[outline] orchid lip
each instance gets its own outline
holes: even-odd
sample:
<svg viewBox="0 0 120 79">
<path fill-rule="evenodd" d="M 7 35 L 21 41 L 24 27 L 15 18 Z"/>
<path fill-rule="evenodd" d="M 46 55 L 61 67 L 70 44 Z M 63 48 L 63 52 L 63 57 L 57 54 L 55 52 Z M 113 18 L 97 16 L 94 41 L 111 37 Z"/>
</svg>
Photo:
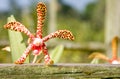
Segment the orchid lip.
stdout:
<svg viewBox="0 0 120 79">
<path fill-rule="evenodd" d="M 33 42 L 34 45 L 39 46 L 43 43 L 42 39 L 39 38 L 35 38 Z"/>
</svg>

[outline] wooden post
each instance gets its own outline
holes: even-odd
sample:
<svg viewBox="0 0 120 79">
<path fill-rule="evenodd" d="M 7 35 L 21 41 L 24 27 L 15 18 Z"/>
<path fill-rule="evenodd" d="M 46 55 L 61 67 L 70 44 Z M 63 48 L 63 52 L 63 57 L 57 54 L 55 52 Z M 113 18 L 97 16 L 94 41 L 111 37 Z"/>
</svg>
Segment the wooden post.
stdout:
<svg viewBox="0 0 120 79">
<path fill-rule="evenodd" d="M 74 64 L 76 63 L 71 64 L 67 64 L 63 63 L 65 64 L 59 64 L 51 66 L 46 67 L 46 66 L 39 64 L 25 64 L 21 65 L 9 64 L 0 64 L 0 78 L 3 79 L 17 79 L 15 78 L 24 79 L 119 79 L 120 77 L 120 65 L 104 64 Z"/>
<path fill-rule="evenodd" d="M 30 31 L 35 32 L 35 28 L 36 28 L 34 24 L 33 20 L 30 14 L 30 13 L 29 9 L 30 11 L 29 7 L 25 7 L 21 10 L 22 22 L 23 24 L 27 26 L 28 29 L 29 27 Z"/>
<path fill-rule="evenodd" d="M 50 0 L 49 13 L 49 19 L 50 17 L 49 22 L 48 33 L 55 32 L 56 31 L 57 23 L 56 25 L 57 21 L 56 19 L 57 13 L 57 0 Z"/>
<path fill-rule="evenodd" d="M 105 26 L 105 42 L 107 46 L 105 47 L 108 47 L 107 53 L 109 56 L 110 58 L 112 53 L 110 52 L 112 52 L 111 49 L 111 42 L 114 37 L 117 36 L 120 38 L 120 9 L 119 11 L 120 7 L 120 3 L 119 5 L 120 1 L 120 0 L 106 0 L 106 11 Z M 120 51 L 120 49 L 117 50 Z"/>
<path fill-rule="evenodd" d="M 49 23 L 48 28 L 48 34 L 49 34 L 56 31 L 57 29 L 57 0 L 50 0 L 49 7 L 49 11 L 48 9 L 49 13 L 49 22 L 48 25 Z M 56 39 L 53 39 L 48 42 L 49 43 L 55 43 L 56 41 Z"/>
</svg>

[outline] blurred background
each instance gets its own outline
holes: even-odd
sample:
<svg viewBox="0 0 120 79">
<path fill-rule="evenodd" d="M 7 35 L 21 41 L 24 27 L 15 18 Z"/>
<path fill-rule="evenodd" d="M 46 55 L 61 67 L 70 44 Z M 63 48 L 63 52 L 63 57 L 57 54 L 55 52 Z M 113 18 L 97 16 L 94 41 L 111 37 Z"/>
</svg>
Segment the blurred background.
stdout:
<svg viewBox="0 0 120 79">
<path fill-rule="evenodd" d="M 50 51 L 56 46 L 60 44 L 63 44 L 64 46 L 64 50 L 63 52 L 60 60 L 59 63 L 90 63 L 91 59 L 88 59 L 88 57 L 91 53 L 96 51 L 100 52 L 105 53 L 105 28 L 105 18 L 106 6 L 105 4 L 106 0 L 0 0 L 0 63 L 10 63 L 11 61 L 11 56 L 10 52 L 8 52 L 1 50 L 4 47 L 9 45 L 9 40 L 7 32 L 7 30 L 3 28 L 3 25 L 7 23 L 7 17 L 11 16 L 9 15 L 14 15 L 17 21 L 21 22 L 24 25 L 33 33 L 35 33 L 37 21 L 36 8 L 36 4 L 41 1 L 41 2 L 45 2 L 45 3 L 47 6 L 47 14 L 43 30 L 43 36 L 44 36 L 59 29 L 65 29 L 70 30 L 73 34 L 75 38 L 75 40 L 73 41 L 69 41 L 58 39 L 54 40 L 50 40 L 48 44 L 49 51 Z M 27 36 L 23 34 L 25 41 L 24 39 L 25 43 L 27 39 Z M 51 44 L 50 42 L 55 42 Z M 59 42 L 57 41 L 60 40 Z"/>
</svg>

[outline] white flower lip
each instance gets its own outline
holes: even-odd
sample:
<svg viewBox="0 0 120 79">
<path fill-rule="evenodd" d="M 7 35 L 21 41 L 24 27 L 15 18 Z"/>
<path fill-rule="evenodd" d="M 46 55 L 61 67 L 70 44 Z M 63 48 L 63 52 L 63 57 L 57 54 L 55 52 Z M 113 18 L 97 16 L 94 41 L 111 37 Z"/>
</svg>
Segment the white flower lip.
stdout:
<svg viewBox="0 0 120 79">
<path fill-rule="evenodd" d="M 35 38 L 33 42 L 34 45 L 39 46 L 42 44 L 42 39 L 36 38 Z"/>
</svg>

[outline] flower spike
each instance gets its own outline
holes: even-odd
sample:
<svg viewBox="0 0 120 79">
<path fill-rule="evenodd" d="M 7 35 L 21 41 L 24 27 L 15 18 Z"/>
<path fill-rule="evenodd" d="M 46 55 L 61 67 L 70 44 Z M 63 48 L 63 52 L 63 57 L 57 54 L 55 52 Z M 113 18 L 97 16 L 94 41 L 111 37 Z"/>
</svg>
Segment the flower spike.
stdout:
<svg viewBox="0 0 120 79">
<path fill-rule="evenodd" d="M 22 32 L 29 36 L 30 38 L 35 36 L 31 33 L 30 32 L 26 27 L 19 22 L 11 22 L 9 23 L 5 25 L 4 24 L 4 28 L 16 31 Z"/>
</svg>

